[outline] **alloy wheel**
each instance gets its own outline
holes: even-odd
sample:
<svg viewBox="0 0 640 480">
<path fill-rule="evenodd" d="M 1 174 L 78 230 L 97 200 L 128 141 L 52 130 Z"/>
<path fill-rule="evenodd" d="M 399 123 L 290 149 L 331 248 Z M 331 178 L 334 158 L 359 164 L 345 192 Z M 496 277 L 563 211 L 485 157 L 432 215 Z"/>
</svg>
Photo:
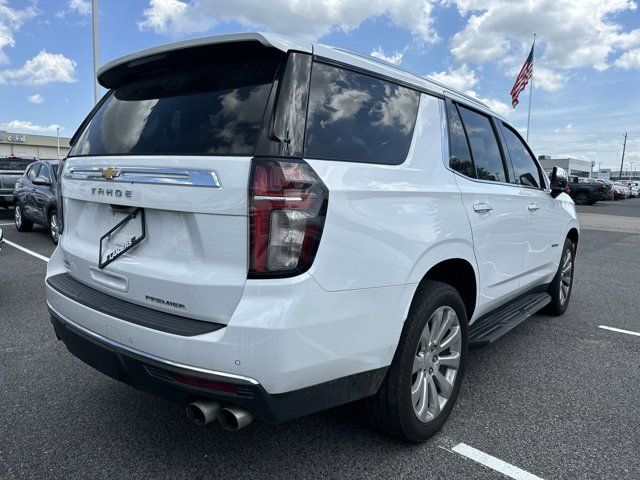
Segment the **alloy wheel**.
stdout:
<svg viewBox="0 0 640 480">
<path fill-rule="evenodd" d="M 17 228 L 20 228 L 22 224 L 22 217 L 21 210 L 19 206 L 20 205 L 16 205 L 14 211 L 14 217 L 15 223 Z"/>
<path fill-rule="evenodd" d="M 564 253 L 562 261 L 560 284 L 559 289 L 560 287 L 560 301 L 563 306 L 568 298 L 571 286 L 572 280 L 573 268 L 573 256 L 571 248 L 567 248 Z"/>
<path fill-rule="evenodd" d="M 59 229 L 57 216 L 58 215 L 54 214 L 50 216 L 50 234 L 54 242 L 57 242 L 59 237 Z"/>
<path fill-rule="evenodd" d="M 436 418 L 445 406 L 452 394 L 461 361 L 462 333 L 458 317 L 454 309 L 448 306 L 441 306 L 433 313 L 427 322 L 420 337 L 413 364 L 412 375 L 411 398 L 414 412 L 421 421 L 427 423 Z"/>
</svg>

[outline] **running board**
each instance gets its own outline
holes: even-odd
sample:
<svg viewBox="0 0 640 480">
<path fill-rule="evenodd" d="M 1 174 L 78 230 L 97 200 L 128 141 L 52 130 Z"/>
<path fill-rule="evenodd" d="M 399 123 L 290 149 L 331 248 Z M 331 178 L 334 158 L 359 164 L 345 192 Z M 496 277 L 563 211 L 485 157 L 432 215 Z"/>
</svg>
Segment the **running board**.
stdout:
<svg viewBox="0 0 640 480">
<path fill-rule="evenodd" d="M 469 327 L 469 338 L 468 345 L 473 348 L 482 347 L 490 344 L 507 333 L 551 302 L 551 298 L 549 294 L 545 293 L 533 293 L 525 296 L 510 303 L 496 311 L 480 318 Z"/>
</svg>

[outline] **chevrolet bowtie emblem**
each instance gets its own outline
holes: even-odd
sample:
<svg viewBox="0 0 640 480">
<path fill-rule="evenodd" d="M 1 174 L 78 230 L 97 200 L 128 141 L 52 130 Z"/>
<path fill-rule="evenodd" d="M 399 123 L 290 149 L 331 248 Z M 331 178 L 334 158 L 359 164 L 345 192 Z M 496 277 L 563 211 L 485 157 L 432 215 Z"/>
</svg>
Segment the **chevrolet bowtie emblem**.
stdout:
<svg viewBox="0 0 640 480">
<path fill-rule="evenodd" d="M 101 177 L 107 180 L 113 180 L 113 178 L 118 177 L 120 173 L 118 170 L 113 167 L 109 167 L 107 168 L 102 170 L 101 175 Z"/>
</svg>

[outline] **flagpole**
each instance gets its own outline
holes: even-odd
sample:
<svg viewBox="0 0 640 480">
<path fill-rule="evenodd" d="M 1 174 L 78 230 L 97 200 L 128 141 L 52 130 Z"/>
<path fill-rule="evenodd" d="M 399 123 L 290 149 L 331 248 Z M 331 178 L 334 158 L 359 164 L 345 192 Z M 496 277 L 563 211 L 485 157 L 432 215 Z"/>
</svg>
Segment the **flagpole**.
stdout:
<svg viewBox="0 0 640 480">
<path fill-rule="evenodd" d="M 535 44 L 536 34 L 534 33 L 533 43 L 532 50 L 532 63 L 531 68 L 530 89 L 528 107 L 527 127 L 526 140 L 528 144 L 529 139 L 530 119 L 533 88 L 534 75 L 533 72 L 533 67 L 535 55 Z"/>
</svg>

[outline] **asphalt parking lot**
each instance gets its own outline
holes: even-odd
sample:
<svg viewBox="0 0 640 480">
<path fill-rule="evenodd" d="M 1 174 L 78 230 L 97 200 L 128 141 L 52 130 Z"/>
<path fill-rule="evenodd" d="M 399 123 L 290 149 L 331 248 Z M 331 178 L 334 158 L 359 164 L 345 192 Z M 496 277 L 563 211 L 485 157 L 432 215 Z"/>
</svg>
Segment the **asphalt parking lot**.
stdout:
<svg viewBox="0 0 640 480">
<path fill-rule="evenodd" d="M 400 444 L 374 431 L 361 417 L 357 405 L 349 405 L 275 426 L 257 422 L 236 433 L 225 432 L 216 424 L 200 429 L 188 421 L 182 408 L 134 390 L 91 369 L 72 356 L 55 337 L 46 311 L 43 281 L 46 261 L 6 244 L 0 258 L 0 478 L 342 478 L 508 478 L 458 452 L 462 443 L 496 458 L 488 463 L 506 462 L 516 478 L 571 479 L 640 479 L 640 336 L 599 328 L 605 326 L 640 333 L 640 198 L 579 207 L 582 226 L 572 297 L 568 312 L 560 318 L 537 315 L 488 348 L 470 351 L 466 377 L 459 400 L 444 429 L 426 444 L 415 446 Z M 12 211 L 0 210 L 0 224 L 8 241 L 48 258 L 54 249 L 44 228 L 35 227 L 32 233 L 18 233 L 12 225 Z"/>
</svg>

